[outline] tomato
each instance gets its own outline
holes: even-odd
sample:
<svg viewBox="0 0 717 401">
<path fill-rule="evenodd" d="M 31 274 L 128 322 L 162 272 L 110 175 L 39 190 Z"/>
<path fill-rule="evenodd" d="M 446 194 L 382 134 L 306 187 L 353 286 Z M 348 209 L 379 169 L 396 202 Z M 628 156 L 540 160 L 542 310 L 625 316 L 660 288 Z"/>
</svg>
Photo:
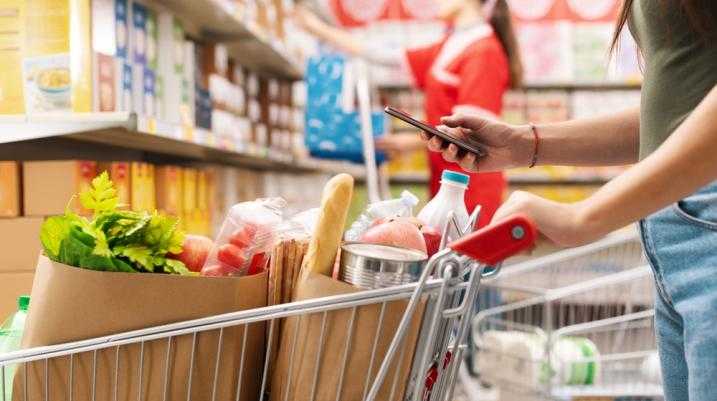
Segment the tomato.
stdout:
<svg viewBox="0 0 717 401">
<path fill-rule="evenodd" d="M 243 254 L 243 250 L 235 245 L 231 244 L 226 244 L 219 247 L 217 255 L 217 259 L 221 262 L 235 268 L 241 268 L 246 260 Z"/>
<path fill-rule="evenodd" d="M 251 230 L 246 229 L 250 226 L 245 226 L 245 227 L 238 229 L 230 236 L 229 241 L 232 244 L 240 248 L 246 248 L 251 245 L 254 239 L 254 235 Z"/>
<path fill-rule="evenodd" d="M 265 269 L 268 259 L 265 253 L 261 252 L 262 253 L 256 253 L 252 258 L 250 266 L 248 270 L 247 275 L 252 275 L 260 273 Z"/>
</svg>

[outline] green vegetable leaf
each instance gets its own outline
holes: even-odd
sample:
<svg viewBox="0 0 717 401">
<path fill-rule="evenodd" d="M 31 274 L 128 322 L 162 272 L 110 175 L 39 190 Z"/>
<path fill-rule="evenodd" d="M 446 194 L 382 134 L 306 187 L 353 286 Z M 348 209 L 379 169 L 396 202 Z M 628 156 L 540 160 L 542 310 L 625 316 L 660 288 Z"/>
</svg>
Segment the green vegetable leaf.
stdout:
<svg viewBox="0 0 717 401">
<path fill-rule="evenodd" d="M 47 219 L 42 225 L 40 235 L 40 239 L 46 255 L 52 260 L 60 262 L 59 257 L 63 240 L 68 237 L 71 223 L 65 216 L 54 216 Z"/>
<path fill-rule="evenodd" d="M 94 211 L 95 216 L 107 211 L 114 211 L 117 207 L 119 201 L 113 184 L 106 171 L 105 171 L 92 180 L 91 188 L 80 193 L 80 201 L 83 207 Z"/>
<path fill-rule="evenodd" d="M 164 271 L 171 274 L 190 275 L 197 275 L 196 273 L 189 271 L 182 261 L 166 258 L 164 265 Z"/>
<path fill-rule="evenodd" d="M 152 247 L 155 252 L 164 256 L 167 252 L 176 254 L 181 253 L 184 240 L 184 232 L 178 229 L 178 219 L 171 217 L 162 215 L 155 213 L 152 217 L 146 229 L 144 239 L 146 244 Z"/>
<path fill-rule="evenodd" d="M 138 271 L 134 269 L 133 270 L 132 266 L 121 259 L 114 257 L 113 256 L 112 261 L 117 270 L 118 271 L 122 272 L 135 273 Z"/>
<path fill-rule="evenodd" d="M 122 256 L 127 258 L 131 262 L 137 265 L 147 272 L 155 272 L 155 267 L 154 258 L 151 249 L 143 245 L 130 245 L 126 246 L 116 246 L 113 250 L 116 256 Z"/>
</svg>

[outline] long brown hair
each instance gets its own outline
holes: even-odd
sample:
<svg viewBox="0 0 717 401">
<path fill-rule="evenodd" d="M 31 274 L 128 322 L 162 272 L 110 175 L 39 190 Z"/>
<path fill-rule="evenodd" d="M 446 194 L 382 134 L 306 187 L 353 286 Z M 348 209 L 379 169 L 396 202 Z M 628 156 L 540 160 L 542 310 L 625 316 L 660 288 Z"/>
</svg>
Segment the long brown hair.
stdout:
<svg viewBox="0 0 717 401">
<path fill-rule="evenodd" d="M 716 16 L 713 11 L 708 5 L 715 0 L 669 0 L 672 1 L 679 1 L 679 5 L 681 10 L 687 18 L 690 26 L 697 35 L 705 41 L 709 36 L 714 34 Z M 624 2 L 617 21 L 616 28 L 611 42 L 610 53 L 614 52 L 619 46 L 619 38 L 622 31 L 630 18 L 634 0 L 624 0 Z M 667 0 L 661 0 L 663 3 Z"/>
<path fill-rule="evenodd" d="M 509 62 L 510 82 L 510 87 L 515 88 L 520 87 L 523 82 L 523 74 L 524 70 L 517 39 L 514 28 L 510 10 L 506 0 L 497 0 L 494 7 L 492 15 L 489 22 L 506 53 Z M 488 0 L 481 0 L 482 4 Z"/>
</svg>

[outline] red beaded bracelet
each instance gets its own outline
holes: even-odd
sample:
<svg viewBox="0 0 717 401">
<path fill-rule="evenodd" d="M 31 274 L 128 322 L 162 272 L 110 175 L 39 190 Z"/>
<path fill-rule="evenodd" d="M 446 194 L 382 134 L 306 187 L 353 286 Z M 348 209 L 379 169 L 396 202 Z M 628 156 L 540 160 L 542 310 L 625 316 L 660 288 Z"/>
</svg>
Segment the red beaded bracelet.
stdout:
<svg viewBox="0 0 717 401">
<path fill-rule="evenodd" d="M 533 154 L 529 168 L 533 168 L 537 164 L 538 154 L 540 139 L 537 128 L 534 124 L 531 123 L 530 126 L 534 136 L 534 145 Z"/>
</svg>

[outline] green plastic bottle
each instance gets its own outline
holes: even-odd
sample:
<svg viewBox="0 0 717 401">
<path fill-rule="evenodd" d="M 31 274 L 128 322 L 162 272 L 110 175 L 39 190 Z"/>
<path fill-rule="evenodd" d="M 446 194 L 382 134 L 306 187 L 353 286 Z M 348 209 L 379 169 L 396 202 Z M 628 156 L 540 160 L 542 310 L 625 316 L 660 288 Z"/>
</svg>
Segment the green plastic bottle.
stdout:
<svg viewBox="0 0 717 401">
<path fill-rule="evenodd" d="M 0 328 L 0 355 L 21 349 L 21 342 L 30 300 L 30 296 L 20 296 L 18 299 L 18 310 L 5 321 Z M 13 380 L 16 369 L 16 365 L 6 365 L 4 371 L 4 383 L 0 383 L 4 387 L 0 389 L 5 392 L 5 400 L 12 400 L 12 392 Z M 2 374 L 0 368 L 0 378 Z"/>
</svg>

